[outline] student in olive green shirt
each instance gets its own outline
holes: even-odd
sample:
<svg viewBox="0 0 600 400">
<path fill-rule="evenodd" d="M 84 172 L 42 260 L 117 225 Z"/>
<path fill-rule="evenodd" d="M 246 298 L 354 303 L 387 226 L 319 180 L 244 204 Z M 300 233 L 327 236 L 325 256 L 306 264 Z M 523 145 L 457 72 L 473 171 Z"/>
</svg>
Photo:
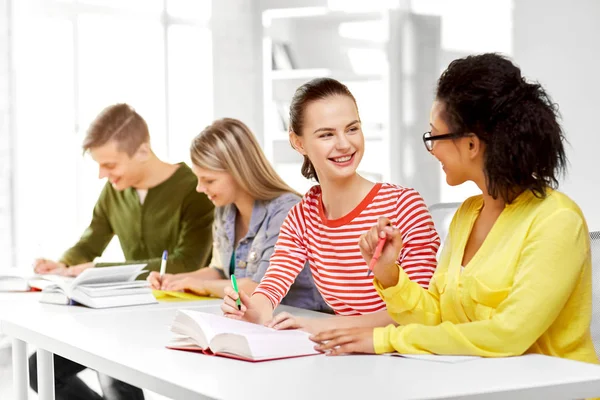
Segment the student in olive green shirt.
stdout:
<svg viewBox="0 0 600 400">
<path fill-rule="evenodd" d="M 121 247 L 128 263 L 148 263 L 147 269 L 159 271 L 162 252 L 168 249 L 169 255 L 167 268 L 169 273 L 190 272 L 208 264 L 211 256 L 212 240 L 213 205 L 204 194 L 196 192 L 196 177 L 186 164 L 167 164 L 157 158 L 150 148 L 148 129 L 142 117 L 126 104 L 118 104 L 103 111 L 92 124 L 85 139 L 83 147 L 99 165 L 99 178 L 109 178 L 93 210 L 92 221 L 77 243 L 65 252 L 58 262 L 44 259 L 35 260 L 36 273 L 58 273 L 75 276 L 93 265 L 94 259 L 100 256 L 114 235 L 118 236 Z"/>
<path fill-rule="evenodd" d="M 213 205 L 203 193 L 196 192 L 196 177 L 186 164 L 165 164 L 151 150 L 148 128 L 144 119 L 127 104 L 118 104 L 106 108 L 91 125 L 82 146 L 99 165 L 99 178 L 108 180 L 94 208 L 91 223 L 76 244 L 64 253 L 58 262 L 40 258 L 35 261 L 35 272 L 40 273 L 56 273 L 75 277 L 84 270 L 102 264 L 94 264 L 94 259 L 101 255 L 113 236 L 117 235 L 127 263 L 148 263 L 147 269 L 159 271 L 162 252 L 167 249 L 169 253 L 167 268 L 169 273 L 190 272 L 208 264 L 211 258 L 212 240 Z M 99 373 L 104 398 L 98 395 L 75 375 L 87 367 L 56 355 L 54 359 L 56 399 L 110 399 L 144 399 L 142 390 Z M 30 381 L 32 389 L 37 390 L 36 354 L 30 358 Z"/>
<path fill-rule="evenodd" d="M 192 272 L 210 261 L 212 242 L 213 205 L 206 196 L 195 191 L 196 177 L 186 163 L 180 163 L 174 166 L 174 172 L 164 181 L 140 193 L 141 189 L 129 188 L 118 192 L 109 182 L 104 188 L 95 206 L 91 223 L 76 244 L 65 252 L 59 261 L 67 266 L 80 266 L 101 255 L 113 235 L 117 235 L 127 263 L 148 263 L 147 269 L 156 271 L 160 269 L 161 255 L 165 249 L 169 251 L 168 266 L 169 273 Z M 97 263 L 96 266 L 109 265 L 105 263 Z"/>
</svg>

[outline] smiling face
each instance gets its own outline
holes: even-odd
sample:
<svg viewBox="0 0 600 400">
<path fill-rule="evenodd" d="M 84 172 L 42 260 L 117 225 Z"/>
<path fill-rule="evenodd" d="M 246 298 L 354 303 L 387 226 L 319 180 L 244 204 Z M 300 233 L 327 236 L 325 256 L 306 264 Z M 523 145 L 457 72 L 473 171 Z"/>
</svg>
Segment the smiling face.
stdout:
<svg viewBox="0 0 600 400">
<path fill-rule="evenodd" d="M 302 130 L 299 136 L 291 132 L 291 139 L 294 146 L 301 154 L 308 156 L 316 171 L 320 181 L 332 181 L 345 179 L 353 176 L 364 154 L 364 140 L 357 108 L 353 99 L 347 96 L 339 95 L 334 95 L 321 100 L 317 100 L 308 104 L 304 112 L 304 122 Z"/>
<path fill-rule="evenodd" d="M 112 140 L 102 145 L 88 149 L 90 154 L 99 167 L 99 179 L 107 178 L 115 190 L 121 191 L 131 187 L 136 187 L 137 184 L 143 180 L 145 169 L 145 162 L 148 158 L 150 151 L 148 144 L 143 143 L 137 151 L 131 156 L 126 152 L 121 150 L 117 141 Z"/>
<path fill-rule="evenodd" d="M 234 203 L 241 189 L 233 177 L 227 172 L 212 171 L 207 169 L 201 168 L 196 165 L 192 165 L 192 169 L 198 180 L 196 191 L 201 193 L 205 193 L 211 202 L 217 207 L 222 207 Z"/>
<path fill-rule="evenodd" d="M 441 163 L 446 176 L 446 182 L 451 186 L 457 186 L 469 180 L 474 180 L 476 176 L 482 173 L 483 164 L 482 151 L 482 144 L 478 138 L 474 135 L 468 135 L 463 137 L 450 139 L 431 141 L 432 147 L 431 154 Z M 433 137 L 450 133 L 458 133 L 452 131 L 445 117 L 445 107 L 443 102 L 436 100 L 432 106 L 430 117 L 431 136 Z"/>
</svg>

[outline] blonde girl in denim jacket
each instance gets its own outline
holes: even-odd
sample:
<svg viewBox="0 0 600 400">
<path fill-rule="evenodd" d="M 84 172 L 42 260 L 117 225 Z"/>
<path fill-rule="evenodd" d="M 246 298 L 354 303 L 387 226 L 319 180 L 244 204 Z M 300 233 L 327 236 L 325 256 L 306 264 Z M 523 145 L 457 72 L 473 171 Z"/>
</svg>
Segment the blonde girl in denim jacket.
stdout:
<svg viewBox="0 0 600 400">
<path fill-rule="evenodd" d="M 193 272 L 172 275 L 167 273 L 162 278 L 154 271 L 149 278 L 154 289 L 188 291 L 201 295 L 224 297 L 224 288 L 229 285 L 230 274 L 235 274 L 241 291 L 252 292 L 261 280 L 266 270 L 283 222 L 291 208 L 299 202 L 301 197 L 281 179 L 267 160 L 256 139 L 248 127 L 239 120 L 227 118 L 216 121 L 194 138 L 191 148 L 192 169 L 198 179 L 197 191 L 205 193 L 216 207 L 213 228 L 213 257 L 209 266 Z M 328 310 L 315 286 L 309 268 L 306 265 L 282 304 L 313 310 Z"/>
</svg>

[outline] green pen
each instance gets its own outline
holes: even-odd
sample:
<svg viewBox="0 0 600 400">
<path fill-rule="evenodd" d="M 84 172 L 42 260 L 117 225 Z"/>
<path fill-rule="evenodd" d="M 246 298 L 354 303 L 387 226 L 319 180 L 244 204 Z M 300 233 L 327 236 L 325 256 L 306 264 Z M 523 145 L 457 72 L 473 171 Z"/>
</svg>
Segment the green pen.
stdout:
<svg viewBox="0 0 600 400">
<path fill-rule="evenodd" d="M 238 295 L 238 299 L 237 297 L 236 302 L 239 311 L 240 309 L 241 311 L 241 302 L 239 294 L 238 286 L 237 285 L 237 281 L 234 274 L 231 275 L 231 280 L 233 288 Z"/>
</svg>

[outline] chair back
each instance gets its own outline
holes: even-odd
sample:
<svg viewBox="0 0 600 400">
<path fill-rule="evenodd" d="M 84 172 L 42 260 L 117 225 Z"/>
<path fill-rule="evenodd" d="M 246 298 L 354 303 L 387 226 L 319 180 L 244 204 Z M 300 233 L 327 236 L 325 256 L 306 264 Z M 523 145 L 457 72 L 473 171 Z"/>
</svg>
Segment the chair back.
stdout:
<svg viewBox="0 0 600 400">
<path fill-rule="evenodd" d="M 436 229 L 440 238 L 441 242 L 440 250 L 443 245 L 447 236 L 450 224 L 454 215 L 458 208 L 462 203 L 456 202 L 450 203 L 438 203 L 433 205 L 428 208 L 432 216 L 434 223 Z"/>
</svg>

